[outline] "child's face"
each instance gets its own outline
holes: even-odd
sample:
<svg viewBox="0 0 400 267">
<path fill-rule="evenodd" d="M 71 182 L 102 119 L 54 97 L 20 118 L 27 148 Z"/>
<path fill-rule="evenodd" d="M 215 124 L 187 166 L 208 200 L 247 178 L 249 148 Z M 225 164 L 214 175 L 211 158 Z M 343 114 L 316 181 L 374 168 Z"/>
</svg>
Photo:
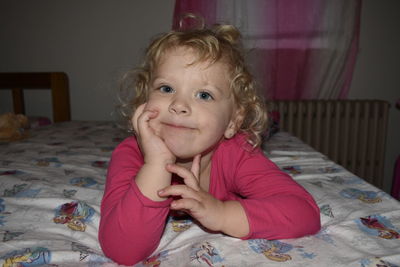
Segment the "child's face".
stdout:
<svg viewBox="0 0 400 267">
<path fill-rule="evenodd" d="M 234 96 L 230 89 L 230 81 L 226 64 L 219 62 L 209 65 L 207 61 L 189 65 L 195 58 L 191 50 L 182 47 L 168 50 L 155 70 L 149 85 L 149 98 L 145 109 L 158 111 L 159 115 L 150 121 L 150 125 L 163 140 L 174 155 L 178 158 L 185 159 L 201 153 L 204 155 L 210 153 L 214 147 L 225 135 L 230 136 L 235 133 L 236 128 L 235 121 L 235 107 Z"/>
</svg>

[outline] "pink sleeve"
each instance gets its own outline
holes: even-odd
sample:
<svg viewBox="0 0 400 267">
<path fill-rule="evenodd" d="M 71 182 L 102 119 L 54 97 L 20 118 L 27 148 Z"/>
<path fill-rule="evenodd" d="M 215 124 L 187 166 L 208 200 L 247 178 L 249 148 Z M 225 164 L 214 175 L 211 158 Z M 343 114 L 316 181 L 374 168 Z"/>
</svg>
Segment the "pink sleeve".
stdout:
<svg viewBox="0 0 400 267">
<path fill-rule="evenodd" d="M 101 206 L 101 217 L 99 231 L 99 238 L 100 244 L 105 255 L 119 264 L 132 265 L 146 258 L 155 250 L 159 243 L 165 224 L 169 209 L 170 200 L 160 202 L 156 202 L 149 199 L 142 194 L 136 184 L 134 179 L 143 164 L 142 156 L 134 138 L 128 138 L 117 147 L 114 151 L 109 165 L 105 190 Z"/>
<path fill-rule="evenodd" d="M 235 184 L 238 193 L 245 198 L 238 199 L 244 208 L 248 218 L 250 229 L 250 234 L 242 239 L 262 238 L 271 239 L 276 239 L 295 238 L 316 233 L 320 228 L 320 216 L 319 209 L 311 195 L 288 175 L 280 170 L 275 164 L 268 159 L 260 152 L 253 156 L 248 158 L 241 163 L 237 170 Z"/>
</svg>

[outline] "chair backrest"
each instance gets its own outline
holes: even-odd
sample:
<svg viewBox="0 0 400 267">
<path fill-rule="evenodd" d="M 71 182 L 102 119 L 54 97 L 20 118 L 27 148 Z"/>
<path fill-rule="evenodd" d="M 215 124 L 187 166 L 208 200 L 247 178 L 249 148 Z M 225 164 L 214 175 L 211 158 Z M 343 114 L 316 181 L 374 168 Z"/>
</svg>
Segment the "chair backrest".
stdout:
<svg viewBox="0 0 400 267">
<path fill-rule="evenodd" d="M 68 77 L 66 73 L 60 72 L 44 72 L 35 73 L 0 73 L 0 90 L 12 90 L 14 114 L 25 114 L 24 90 L 39 89 L 47 89 L 51 90 L 52 103 L 53 119 L 54 122 L 69 121 L 71 118 L 70 106 L 69 89 Z"/>
</svg>

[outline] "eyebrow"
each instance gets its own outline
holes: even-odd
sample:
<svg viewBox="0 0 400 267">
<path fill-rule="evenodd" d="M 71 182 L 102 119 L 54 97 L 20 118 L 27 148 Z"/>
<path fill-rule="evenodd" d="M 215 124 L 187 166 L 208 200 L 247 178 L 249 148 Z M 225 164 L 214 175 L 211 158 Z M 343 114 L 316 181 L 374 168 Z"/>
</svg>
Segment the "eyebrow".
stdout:
<svg viewBox="0 0 400 267">
<path fill-rule="evenodd" d="M 164 80 L 166 79 L 159 77 L 155 76 L 157 77 L 155 77 L 151 79 L 150 78 L 150 82 L 154 83 L 155 82 L 159 80 L 163 81 Z"/>
<path fill-rule="evenodd" d="M 169 84 L 173 83 L 169 80 L 161 77 L 157 77 L 157 76 L 155 77 L 151 79 L 150 78 L 149 84 L 154 86 L 156 84 Z"/>
<path fill-rule="evenodd" d="M 157 83 L 171 83 L 168 79 L 155 76 L 157 77 L 152 78 L 150 81 L 152 84 Z M 214 85 L 207 84 L 204 85 L 206 86 L 201 86 L 200 89 L 203 89 L 212 88 L 216 90 L 221 94 L 223 94 L 223 90 L 219 87 Z"/>
<path fill-rule="evenodd" d="M 219 92 L 219 94 L 224 95 L 224 91 L 220 88 L 217 86 L 210 86 Z"/>
</svg>

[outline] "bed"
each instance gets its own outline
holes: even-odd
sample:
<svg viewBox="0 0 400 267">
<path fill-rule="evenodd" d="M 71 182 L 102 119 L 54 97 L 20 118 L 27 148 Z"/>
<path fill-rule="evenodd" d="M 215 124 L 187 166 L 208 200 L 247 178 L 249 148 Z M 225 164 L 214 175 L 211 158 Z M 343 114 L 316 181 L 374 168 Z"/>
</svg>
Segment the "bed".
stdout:
<svg viewBox="0 0 400 267">
<path fill-rule="evenodd" d="M 100 204 L 104 187 L 107 166 L 112 150 L 127 135 L 114 122 L 72 121 L 68 118 L 46 126 L 32 129 L 28 138 L 14 142 L 0 143 L 0 265 L 5 266 L 113 266 L 117 265 L 103 255 L 97 239 Z M 280 130 L 262 144 L 265 154 L 313 195 L 321 210 L 322 230 L 315 235 L 297 239 L 277 240 L 256 239 L 243 241 L 219 234 L 207 234 L 191 220 L 169 218 L 159 247 L 152 255 L 136 266 L 400 266 L 400 203 L 387 194 L 328 158 L 290 133 Z M 53 116 L 59 113 L 53 109 Z"/>
</svg>

